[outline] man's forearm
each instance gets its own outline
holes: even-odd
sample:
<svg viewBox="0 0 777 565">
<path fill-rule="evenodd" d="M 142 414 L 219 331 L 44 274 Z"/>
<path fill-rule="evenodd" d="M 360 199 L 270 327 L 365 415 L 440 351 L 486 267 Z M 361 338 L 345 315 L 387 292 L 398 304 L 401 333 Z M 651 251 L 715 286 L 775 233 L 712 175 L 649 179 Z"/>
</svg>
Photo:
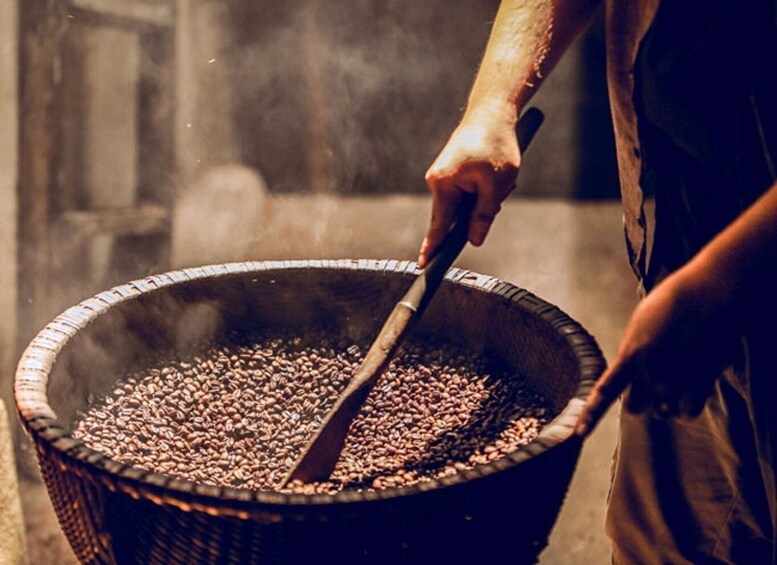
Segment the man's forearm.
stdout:
<svg viewBox="0 0 777 565">
<path fill-rule="evenodd" d="M 419 253 L 419 265 L 423 266 L 444 238 L 454 221 L 462 192 L 475 193 L 477 199 L 470 224 L 468 237 L 473 246 L 482 244 L 502 203 L 513 188 L 521 157 L 514 129 L 521 109 L 566 48 L 587 24 L 601 0 L 503 0 L 494 23 L 484 57 L 473 86 L 464 116 L 426 174 L 427 183 L 433 195 L 433 206 L 430 224 Z"/>
<path fill-rule="evenodd" d="M 753 329 L 761 322 L 766 312 L 777 312 L 777 295 L 774 291 L 777 286 L 777 182 L 768 191 L 706 246 L 678 272 L 682 283 L 693 292 L 701 292 L 701 302 L 705 307 L 718 308 L 723 312 L 728 321 L 735 323 L 742 332 Z"/>
<path fill-rule="evenodd" d="M 601 0 L 503 0 L 498 11 L 481 65 L 471 92 L 467 108 L 467 114 L 478 114 L 482 110 L 504 112 L 514 121 L 519 111 L 528 101 L 569 45 L 589 23 Z"/>
</svg>

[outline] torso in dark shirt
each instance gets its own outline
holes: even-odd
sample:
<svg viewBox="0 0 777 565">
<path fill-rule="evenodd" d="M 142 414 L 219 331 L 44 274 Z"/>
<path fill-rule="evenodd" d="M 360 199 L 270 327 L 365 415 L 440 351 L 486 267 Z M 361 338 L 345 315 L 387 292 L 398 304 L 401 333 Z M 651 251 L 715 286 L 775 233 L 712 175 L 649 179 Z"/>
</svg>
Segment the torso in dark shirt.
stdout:
<svg viewBox="0 0 777 565">
<path fill-rule="evenodd" d="M 640 47 L 635 70 L 635 105 L 637 110 L 643 162 L 642 184 L 646 191 L 654 191 L 656 198 L 656 228 L 652 255 L 645 282 L 647 288 L 683 264 L 773 184 L 777 176 L 777 40 L 774 1 L 720 0 L 663 0 L 652 24 Z"/>
</svg>

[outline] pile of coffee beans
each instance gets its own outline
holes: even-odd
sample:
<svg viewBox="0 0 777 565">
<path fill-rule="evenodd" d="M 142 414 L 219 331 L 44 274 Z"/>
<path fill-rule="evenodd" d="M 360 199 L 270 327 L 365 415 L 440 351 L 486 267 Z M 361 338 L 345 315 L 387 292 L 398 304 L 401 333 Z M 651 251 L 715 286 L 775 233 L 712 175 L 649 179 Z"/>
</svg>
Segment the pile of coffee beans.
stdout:
<svg viewBox="0 0 777 565">
<path fill-rule="evenodd" d="M 76 419 L 74 436 L 114 460 L 143 469 L 206 484 L 275 491 L 360 364 L 368 344 L 357 344 L 329 329 L 313 328 L 294 334 L 232 336 L 226 344 L 202 349 L 202 354 L 166 358 L 148 368 L 119 379 L 111 393 L 93 403 Z M 342 455 L 329 481 L 309 484 L 294 482 L 284 490 L 301 493 L 333 493 L 343 489 L 377 489 L 407 485 L 452 474 L 501 457 L 533 439 L 550 415 L 545 401 L 529 389 L 523 379 L 483 357 L 447 346 L 411 341 L 383 375 L 351 427 Z"/>
</svg>

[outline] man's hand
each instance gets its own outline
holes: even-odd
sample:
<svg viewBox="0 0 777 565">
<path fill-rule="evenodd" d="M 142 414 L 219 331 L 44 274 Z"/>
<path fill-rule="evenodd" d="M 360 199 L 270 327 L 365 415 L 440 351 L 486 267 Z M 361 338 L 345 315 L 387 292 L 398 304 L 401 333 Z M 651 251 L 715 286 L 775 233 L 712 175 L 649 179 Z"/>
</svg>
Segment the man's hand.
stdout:
<svg viewBox="0 0 777 565">
<path fill-rule="evenodd" d="M 685 265 L 662 282 L 638 305 L 629 322 L 614 362 L 598 380 L 590 395 L 576 429 L 578 435 L 588 435 L 608 407 L 630 383 L 631 390 L 625 407 L 635 413 L 650 409 L 659 417 L 697 415 L 701 410 L 715 380 L 726 363 L 731 361 L 736 336 L 762 330 L 762 322 L 777 310 L 774 289 L 777 284 L 777 182 L 751 206 L 711 241 Z"/>
<path fill-rule="evenodd" d="M 590 433 L 611 403 L 630 385 L 625 408 L 634 414 L 649 411 L 657 418 L 679 417 L 691 419 L 700 413 L 726 361 L 730 359 L 735 340 L 731 322 L 725 319 L 726 308 L 709 292 L 704 280 L 696 281 L 696 275 L 690 267 L 685 267 L 658 285 L 636 308 L 628 324 L 614 361 L 598 380 L 591 393 L 576 428 L 577 434 L 584 436 Z"/>
<path fill-rule="evenodd" d="M 429 228 L 421 248 L 418 263 L 423 267 L 449 230 L 456 217 L 456 210 L 463 192 L 475 193 L 477 198 L 470 225 L 468 239 L 475 247 L 482 244 L 503 201 L 514 188 L 521 157 L 514 129 L 515 119 L 515 109 L 507 110 L 504 117 L 497 118 L 465 119 L 454 132 L 446 145 L 426 174 L 426 180 L 433 197 L 433 209 Z"/>
</svg>

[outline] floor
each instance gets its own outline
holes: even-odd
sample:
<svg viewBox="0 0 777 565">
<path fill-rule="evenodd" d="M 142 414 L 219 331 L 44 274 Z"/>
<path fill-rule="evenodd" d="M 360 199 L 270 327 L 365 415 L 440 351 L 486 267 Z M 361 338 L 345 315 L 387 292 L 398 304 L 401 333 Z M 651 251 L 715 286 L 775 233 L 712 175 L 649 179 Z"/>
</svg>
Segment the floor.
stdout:
<svg viewBox="0 0 777 565">
<path fill-rule="evenodd" d="M 629 270 L 622 241 L 621 213 L 618 203 L 580 202 L 511 199 L 504 207 L 484 247 L 465 249 L 456 266 L 491 275 L 528 289 L 566 311 L 596 337 L 608 360 L 614 354 L 620 334 L 636 301 L 635 284 Z M 344 199 L 321 197 L 268 198 L 264 203 L 259 239 L 253 255 L 255 259 L 309 258 L 414 258 L 429 214 L 429 200 L 418 196 Z M 540 565 L 609 564 L 609 547 L 602 528 L 611 457 L 616 429 L 613 410 L 586 443 L 571 487 L 547 547 L 540 559 Z M 26 523 L 29 563 L 71 564 L 76 562 L 59 529 L 41 483 L 22 476 L 21 491 Z M 233 259 L 226 250 L 223 260 Z"/>
</svg>

